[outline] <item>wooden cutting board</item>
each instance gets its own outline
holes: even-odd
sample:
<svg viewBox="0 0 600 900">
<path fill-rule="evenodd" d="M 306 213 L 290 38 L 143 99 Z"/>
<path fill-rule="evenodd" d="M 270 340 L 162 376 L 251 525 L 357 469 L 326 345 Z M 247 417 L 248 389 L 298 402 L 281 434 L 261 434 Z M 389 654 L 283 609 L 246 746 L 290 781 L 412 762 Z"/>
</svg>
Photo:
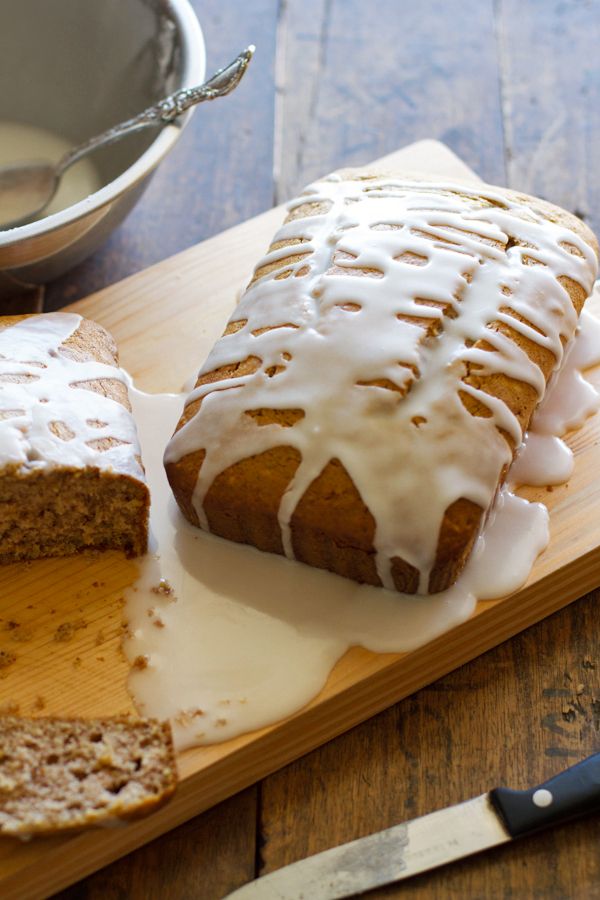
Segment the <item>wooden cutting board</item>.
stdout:
<svg viewBox="0 0 600 900">
<path fill-rule="evenodd" d="M 553 490 L 527 490 L 523 495 L 546 502 L 551 512 L 552 543 L 537 562 L 527 584 L 517 593 L 501 600 L 480 602 L 470 620 L 420 649 L 409 653 L 377 655 L 355 647 L 337 664 L 321 694 L 299 713 L 276 725 L 219 745 L 189 750 L 179 756 L 181 783 L 176 797 L 164 809 L 142 821 L 114 829 L 26 843 L 0 839 L 0 896 L 5 900 L 46 897 L 211 806 L 571 602 L 600 583 L 600 418 L 598 414 L 569 440 L 576 454 L 576 470 L 569 483 Z M 92 557 L 47 561 L 3 567 L 0 599 L 0 712 L 14 711 L 24 715 L 105 715 L 133 710 L 125 686 L 127 667 L 119 649 L 122 626 L 122 591 L 134 579 L 134 565 L 115 552 Z M 118 340 L 122 362 L 143 390 L 175 392 L 196 369 L 221 331 L 235 303 L 236 295 L 282 219 L 282 210 L 276 208 L 76 304 L 73 309 L 104 324 Z M 473 180 L 476 176 L 442 144 L 425 140 L 386 157 L 383 162 L 408 171 L 429 171 L 444 176 Z"/>
</svg>

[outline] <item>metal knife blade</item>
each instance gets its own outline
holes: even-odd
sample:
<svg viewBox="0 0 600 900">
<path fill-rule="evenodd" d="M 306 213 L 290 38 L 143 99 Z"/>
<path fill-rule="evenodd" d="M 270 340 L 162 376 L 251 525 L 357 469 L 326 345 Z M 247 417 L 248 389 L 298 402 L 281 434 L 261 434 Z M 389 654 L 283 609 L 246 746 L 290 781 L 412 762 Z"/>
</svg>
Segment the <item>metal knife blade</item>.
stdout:
<svg viewBox="0 0 600 900">
<path fill-rule="evenodd" d="M 479 852 L 541 829 L 595 810 L 600 810 L 600 754 L 596 754 L 536 787 L 521 791 L 501 787 L 475 798 L 333 848 L 287 866 L 249 883 L 229 894 L 225 900 L 337 900 L 398 881 Z"/>
<path fill-rule="evenodd" d="M 294 863 L 249 883 L 228 896 L 227 900 L 330 900 L 347 897 L 406 878 L 509 840 L 510 836 L 492 808 L 488 793 L 479 797 L 344 844 Z"/>
</svg>

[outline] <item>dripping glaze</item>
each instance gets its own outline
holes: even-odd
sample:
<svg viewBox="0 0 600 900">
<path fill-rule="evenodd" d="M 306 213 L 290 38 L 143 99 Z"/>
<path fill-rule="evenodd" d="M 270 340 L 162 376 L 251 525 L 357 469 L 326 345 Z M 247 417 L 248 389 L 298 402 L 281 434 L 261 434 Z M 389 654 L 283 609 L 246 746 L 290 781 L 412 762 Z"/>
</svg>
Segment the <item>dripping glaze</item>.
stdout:
<svg viewBox="0 0 600 900">
<path fill-rule="evenodd" d="M 312 186 L 290 206 L 292 218 L 280 230 L 231 319 L 231 326 L 211 351 L 201 376 L 254 357 L 260 364 L 254 373 L 196 386 L 186 402 L 202 401 L 197 413 L 171 438 L 164 460 L 172 464 L 199 450 L 205 451 L 192 500 L 201 527 L 210 530 L 203 502 L 213 481 L 230 466 L 284 444 L 299 452 L 300 463 L 280 502 L 278 517 L 285 556 L 294 558 L 291 518 L 304 493 L 332 459 L 339 460 L 375 521 L 374 545 L 379 580 L 393 590 L 392 563 L 398 557 L 419 572 L 419 592 L 427 593 L 443 515 L 461 497 L 489 510 L 500 480 L 523 436 L 520 422 L 505 402 L 464 380 L 470 366 L 481 376 L 502 373 L 532 387 L 540 400 L 547 385 L 541 368 L 509 337 L 487 326 L 499 321 L 553 355 L 557 369 L 578 321 L 572 302 L 558 278 L 568 277 L 590 292 L 597 264 L 591 247 L 572 231 L 492 189 L 378 178 L 352 181 L 333 176 Z M 292 427 L 256 423 L 246 412 L 263 409 L 304 411 Z M 467 394 L 487 410 L 474 416 L 464 404 Z M 428 322 L 440 327 L 436 340 L 423 340 Z"/>
<path fill-rule="evenodd" d="M 120 368 L 93 360 L 75 360 L 65 343 L 78 329 L 83 319 L 78 314 L 50 313 L 42 316 L 29 316 L 0 330 L 0 466 L 17 466 L 23 471 L 49 469 L 53 466 L 110 470 L 144 479 L 144 473 L 139 462 L 140 451 L 135 424 L 129 410 L 116 400 L 85 388 L 87 383 L 106 379 L 126 384 L 126 375 Z M 108 438 L 112 439 L 107 449 L 97 449 Z"/>
</svg>

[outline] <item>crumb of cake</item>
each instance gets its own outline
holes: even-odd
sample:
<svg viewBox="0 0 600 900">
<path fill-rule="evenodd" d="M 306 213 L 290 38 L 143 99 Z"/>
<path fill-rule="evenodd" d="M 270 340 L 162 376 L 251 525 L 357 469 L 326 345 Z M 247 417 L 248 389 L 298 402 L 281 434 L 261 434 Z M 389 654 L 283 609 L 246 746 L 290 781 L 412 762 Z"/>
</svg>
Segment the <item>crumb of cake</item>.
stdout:
<svg viewBox="0 0 600 900">
<path fill-rule="evenodd" d="M 195 708 L 197 709 L 186 710 L 182 710 L 174 716 L 174 721 L 183 727 L 189 726 L 195 718 L 202 717 L 206 714 L 201 708 Z"/>
<path fill-rule="evenodd" d="M 34 702 L 32 706 L 32 711 L 42 711 L 46 706 L 46 700 L 42 696 L 38 696 Z"/>
<path fill-rule="evenodd" d="M 5 650 L 0 650 L 0 670 L 8 669 L 12 665 L 16 662 L 17 656 L 13 651 Z"/>
<path fill-rule="evenodd" d="M 26 628 L 20 625 L 16 625 L 18 626 L 11 630 L 10 637 L 12 641 L 21 643 L 29 641 L 33 638 L 33 630 L 30 628 Z"/>
<path fill-rule="evenodd" d="M 87 628 L 87 623 L 83 620 L 75 620 L 77 621 L 62 623 L 56 630 L 53 639 L 58 642 L 66 642 L 71 640 L 76 632 L 76 631 Z"/>
<path fill-rule="evenodd" d="M 165 626 L 164 622 L 154 607 L 147 608 L 147 616 L 151 619 L 154 626 L 158 628 L 164 628 Z"/>
<path fill-rule="evenodd" d="M 149 659 L 147 655 L 137 655 L 132 664 L 133 668 L 139 670 L 143 670 L 147 668 L 149 664 Z"/>
<path fill-rule="evenodd" d="M 225 726 L 226 725 L 228 720 L 226 718 L 220 717 L 215 720 L 215 725 L 221 727 Z"/>
<path fill-rule="evenodd" d="M 167 579 L 161 578 L 158 584 L 153 586 L 151 589 L 152 593 L 160 595 L 169 597 L 173 595 L 174 591 Z"/>
<path fill-rule="evenodd" d="M 20 627 L 20 623 L 13 620 L 9 620 L 5 625 L 5 630 L 10 631 L 12 631 Z"/>
</svg>

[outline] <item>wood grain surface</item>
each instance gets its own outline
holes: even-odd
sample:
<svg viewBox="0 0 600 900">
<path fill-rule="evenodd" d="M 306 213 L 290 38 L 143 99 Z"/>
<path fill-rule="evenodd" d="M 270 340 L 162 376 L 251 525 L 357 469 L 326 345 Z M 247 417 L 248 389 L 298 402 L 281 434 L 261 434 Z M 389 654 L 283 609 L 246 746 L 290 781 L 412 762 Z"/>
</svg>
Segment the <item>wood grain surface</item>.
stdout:
<svg viewBox="0 0 600 900">
<path fill-rule="evenodd" d="M 251 40 L 259 46 L 252 73 L 235 96 L 197 113 L 172 156 L 162 165 L 138 207 L 99 253 L 48 289 L 48 308 L 57 308 L 193 244 L 286 198 L 307 179 L 331 168 L 376 157 L 420 137 L 441 138 L 486 179 L 537 193 L 583 215 L 596 231 L 600 231 L 600 177 L 597 170 L 600 138 L 600 3 L 596 0 L 487 0 L 459 3 L 425 0 L 417 5 L 382 2 L 374 10 L 347 0 L 285 0 L 266 2 L 192 0 L 205 29 L 210 70 Z M 477 793 L 500 781 L 517 786 L 533 783 L 600 747 L 597 605 L 600 595 L 595 592 L 285 769 L 63 893 L 62 898 L 216 898 L 247 880 L 304 854 Z M 548 898 L 599 898 L 598 821 L 591 818 L 388 890 L 375 892 L 373 897 Z"/>
</svg>

